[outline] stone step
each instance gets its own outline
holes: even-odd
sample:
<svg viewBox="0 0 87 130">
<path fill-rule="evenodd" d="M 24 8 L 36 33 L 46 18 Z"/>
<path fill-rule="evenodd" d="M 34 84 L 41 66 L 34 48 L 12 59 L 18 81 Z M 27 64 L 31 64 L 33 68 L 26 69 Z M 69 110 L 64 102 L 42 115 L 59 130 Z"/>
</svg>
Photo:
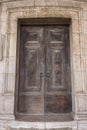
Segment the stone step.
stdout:
<svg viewBox="0 0 87 130">
<path fill-rule="evenodd" d="M 63 128 L 51 129 L 40 129 L 28 128 L 10 128 L 10 130 L 72 130 L 72 128 Z"/>
</svg>

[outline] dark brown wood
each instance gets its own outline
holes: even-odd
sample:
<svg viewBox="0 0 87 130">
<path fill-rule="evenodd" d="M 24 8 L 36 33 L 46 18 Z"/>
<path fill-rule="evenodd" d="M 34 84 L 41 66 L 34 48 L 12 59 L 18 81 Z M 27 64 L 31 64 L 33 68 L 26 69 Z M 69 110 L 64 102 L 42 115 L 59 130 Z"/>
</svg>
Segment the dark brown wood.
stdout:
<svg viewBox="0 0 87 130">
<path fill-rule="evenodd" d="M 69 95 L 61 95 L 63 94 L 59 95 L 56 94 L 55 96 L 55 94 L 49 95 L 49 94 L 45 96 L 45 113 L 67 113 L 71 112 L 71 96 Z"/>
<path fill-rule="evenodd" d="M 55 25 L 62 24 L 60 25 L 65 25 L 65 26 L 70 24 L 71 23 L 71 19 L 69 18 L 49 18 L 51 19 L 47 18 L 26 18 L 22 19 L 19 19 L 18 22 L 19 24 L 24 25 L 24 24 L 27 25 L 32 25 L 30 26 L 35 25 L 53 25 L 51 24 Z"/>
<path fill-rule="evenodd" d="M 41 40 L 43 32 L 43 29 L 40 27 L 33 27 L 23 26 L 22 25 L 21 30 L 20 39 L 21 37 L 20 46 L 20 60 L 19 77 L 19 87 L 18 110 L 21 114 L 22 113 L 39 114 L 44 113 L 44 99 L 43 86 L 43 78 L 41 76 L 41 70 L 44 73 L 43 55 L 43 48 Z"/>
<path fill-rule="evenodd" d="M 61 118 L 60 120 L 66 119 L 66 120 L 70 119 L 70 114 L 72 111 L 71 87 L 71 79 L 70 74 L 71 76 L 70 69 L 70 54 L 69 33 L 69 26 L 50 25 L 38 26 L 21 25 L 20 34 L 20 43 L 19 64 L 19 80 L 18 85 L 19 83 L 18 94 L 18 99 L 16 117 L 20 120 L 22 119 L 32 121 L 50 121 L 54 121 L 59 120 L 60 116 Z M 60 112 L 62 114 L 62 118 L 60 114 Z"/>
<path fill-rule="evenodd" d="M 45 106 L 44 104 L 45 110 L 45 114 L 48 113 L 68 113 L 72 111 L 71 93 L 70 89 L 71 85 L 70 72 L 70 61 L 69 59 L 70 55 L 68 51 L 70 50 L 69 43 L 69 39 L 68 34 L 69 36 L 69 32 L 68 28 L 60 27 L 58 26 L 54 27 L 56 26 L 51 27 L 53 26 L 49 27 L 45 27 L 45 32 L 46 34 L 45 39 L 45 43 L 46 49 L 45 47 L 46 52 L 45 55 L 46 53 L 45 59 L 46 57 L 46 74 L 45 91 L 45 100 L 44 98 Z"/>
<path fill-rule="evenodd" d="M 37 121 L 41 122 L 44 121 L 42 122 L 46 121 L 44 122 L 49 121 L 49 122 L 58 121 L 58 122 L 65 121 L 72 121 L 73 120 L 73 116 L 69 113 L 65 114 L 61 114 L 49 115 L 48 114 L 46 115 L 38 115 L 40 116 L 36 115 L 24 115 L 20 114 L 16 116 L 17 120 L 20 121 L 24 121 L 22 120 L 32 122 L 37 122 Z"/>
</svg>

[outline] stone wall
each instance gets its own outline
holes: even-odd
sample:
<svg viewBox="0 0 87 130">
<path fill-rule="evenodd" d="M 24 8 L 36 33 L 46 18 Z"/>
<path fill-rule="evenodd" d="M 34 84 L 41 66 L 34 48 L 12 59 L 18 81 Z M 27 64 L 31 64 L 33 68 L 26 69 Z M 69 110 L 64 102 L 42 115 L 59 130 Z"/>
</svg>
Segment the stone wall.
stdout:
<svg viewBox="0 0 87 130">
<path fill-rule="evenodd" d="M 87 0 L 0 0 L 0 130 L 19 130 L 40 129 L 44 129 L 69 130 L 87 130 L 87 76 L 87 24 Z M 15 87 L 16 79 L 15 81 L 16 73 L 16 63 L 17 31 L 17 20 L 20 18 L 54 18 L 52 17 L 58 18 L 62 17 L 63 18 L 71 18 L 70 36 L 71 56 L 71 65 L 72 71 L 71 69 L 72 75 L 72 96 L 73 110 L 72 115 L 74 116 L 74 120 L 69 122 L 25 122 L 17 121 L 16 122 L 14 113 Z"/>
</svg>

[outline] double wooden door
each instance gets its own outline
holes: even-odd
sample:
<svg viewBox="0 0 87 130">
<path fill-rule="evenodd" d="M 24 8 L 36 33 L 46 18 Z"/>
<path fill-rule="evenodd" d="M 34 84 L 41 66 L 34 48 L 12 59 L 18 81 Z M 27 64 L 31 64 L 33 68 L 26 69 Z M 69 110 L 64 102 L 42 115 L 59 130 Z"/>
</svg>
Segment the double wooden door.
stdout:
<svg viewBox="0 0 87 130">
<path fill-rule="evenodd" d="M 72 111 L 71 92 L 70 63 L 70 55 L 69 34 L 69 27 L 65 25 L 59 26 L 60 25 L 55 25 L 51 26 L 51 25 L 40 26 L 36 26 L 22 25 L 20 29 L 20 42 L 19 63 L 19 76 L 18 97 L 18 102 L 17 107 L 19 115 L 32 118 L 37 120 L 39 118 L 47 118 L 51 119 L 52 118 L 56 118 L 60 114 L 64 114 L 69 113 Z"/>
</svg>

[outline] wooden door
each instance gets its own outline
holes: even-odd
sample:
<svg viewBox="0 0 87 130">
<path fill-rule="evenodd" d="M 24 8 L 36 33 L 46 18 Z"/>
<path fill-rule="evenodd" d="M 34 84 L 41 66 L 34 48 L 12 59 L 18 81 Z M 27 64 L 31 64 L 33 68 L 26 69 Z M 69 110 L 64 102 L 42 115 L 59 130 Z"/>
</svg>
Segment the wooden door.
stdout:
<svg viewBox="0 0 87 130">
<path fill-rule="evenodd" d="M 19 90 L 18 107 L 18 111 L 26 115 L 31 114 L 43 114 L 44 112 L 44 81 L 42 75 L 44 75 L 44 65 L 43 48 L 42 38 L 43 34 L 43 28 L 39 27 L 22 26 L 21 29 L 20 40 L 21 38 L 20 45 L 20 60 L 19 77 Z"/>
<path fill-rule="evenodd" d="M 54 26 L 23 26 L 22 24 L 20 31 L 20 45 L 19 74 L 19 80 L 18 101 L 18 111 L 19 115 L 26 116 L 33 119 L 37 120 L 39 119 L 48 120 L 52 118 L 53 119 L 57 118 L 60 113 L 62 114 L 65 113 L 70 113 L 72 110 L 71 96 L 71 92 L 70 63 L 70 57 L 69 36 L 69 27 L 67 26 L 58 26 L 60 25 Z"/>
<path fill-rule="evenodd" d="M 68 27 L 52 26 L 47 26 L 49 27 L 45 27 L 45 51 L 46 49 L 45 58 L 45 91 L 45 95 L 44 99 L 45 105 L 44 104 L 45 112 L 44 110 L 45 114 L 46 120 L 51 118 L 53 119 L 58 117 L 58 114 L 61 114 L 70 113 L 72 109 L 71 94 L 71 89 L 70 66 L 70 55 L 69 38 L 69 29 Z"/>
</svg>

